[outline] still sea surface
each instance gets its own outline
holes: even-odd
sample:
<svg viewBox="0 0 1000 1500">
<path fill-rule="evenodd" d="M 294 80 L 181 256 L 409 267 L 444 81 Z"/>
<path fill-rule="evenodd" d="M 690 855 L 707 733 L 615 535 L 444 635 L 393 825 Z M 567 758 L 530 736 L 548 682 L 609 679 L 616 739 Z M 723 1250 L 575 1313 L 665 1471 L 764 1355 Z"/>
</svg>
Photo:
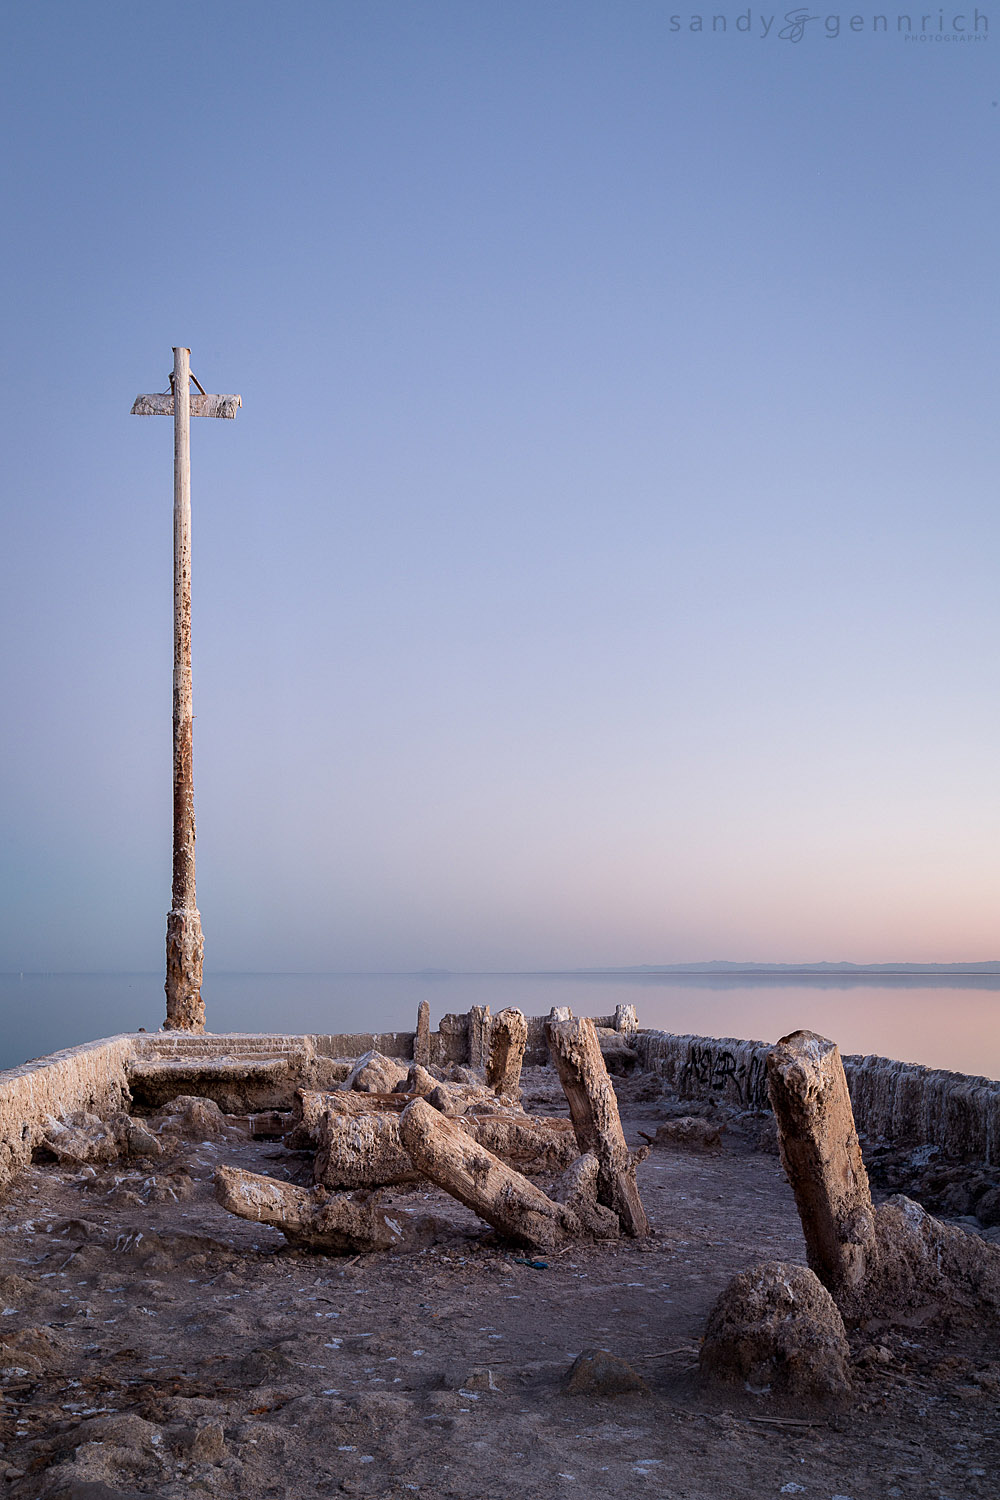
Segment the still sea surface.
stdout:
<svg viewBox="0 0 1000 1500">
<path fill-rule="evenodd" d="M 429 1000 L 433 1026 L 442 1014 L 488 1003 L 494 1012 L 512 1004 L 530 1015 L 547 1014 L 552 1006 L 570 1006 L 576 1015 L 609 1015 L 619 1002 L 636 1004 L 640 1025 L 681 1033 L 772 1041 L 795 1029 L 811 1029 L 836 1041 L 844 1053 L 870 1053 L 993 1078 L 1000 1078 L 1000 974 L 823 975 L 618 973 L 487 974 L 207 974 L 203 986 L 209 1030 L 319 1033 L 413 1029 L 418 1002 Z M 0 1068 L 117 1032 L 158 1029 L 165 1013 L 161 974 L 48 974 L 0 975 Z"/>
</svg>

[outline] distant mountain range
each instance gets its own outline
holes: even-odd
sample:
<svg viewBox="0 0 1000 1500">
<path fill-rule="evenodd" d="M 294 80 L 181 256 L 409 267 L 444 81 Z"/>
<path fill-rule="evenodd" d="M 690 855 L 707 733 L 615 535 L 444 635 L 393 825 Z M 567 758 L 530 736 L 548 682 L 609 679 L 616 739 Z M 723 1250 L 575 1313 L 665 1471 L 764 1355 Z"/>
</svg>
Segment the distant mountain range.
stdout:
<svg viewBox="0 0 1000 1500">
<path fill-rule="evenodd" d="M 849 962 L 773 963 L 722 961 L 673 964 L 648 964 L 576 971 L 584 973 L 736 973 L 867 974 L 955 973 L 984 974 L 1000 974 L 1000 961 L 948 963 L 903 963 L 857 964 Z"/>
</svg>

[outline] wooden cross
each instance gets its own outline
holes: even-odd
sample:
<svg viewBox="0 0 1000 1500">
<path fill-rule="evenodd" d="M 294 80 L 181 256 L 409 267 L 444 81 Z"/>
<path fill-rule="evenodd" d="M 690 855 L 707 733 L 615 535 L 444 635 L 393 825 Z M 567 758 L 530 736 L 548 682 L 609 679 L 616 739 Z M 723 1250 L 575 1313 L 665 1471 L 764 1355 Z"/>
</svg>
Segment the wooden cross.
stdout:
<svg viewBox="0 0 1000 1500">
<path fill-rule="evenodd" d="M 205 1031 L 205 1010 L 201 994 L 204 946 L 195 888 L 195 822 L 194 818 L 191 649 L 191 558 L 190 415 L 233 419 L 242 403 L 240 395 L 208 395 L 191 373 L 189 349 L 173 348 L 174 362 L 170 392 L 137 396 L 130 413 L 141 416 L 161 415 L 174 417 L 174 656 L 173 679 L 173 850 L 172 905 L 167 918 L 165 986 L 167 1013 L 164 1030 Z M 190 392 L 193 379 L 198 393 Z"/>
</svg>

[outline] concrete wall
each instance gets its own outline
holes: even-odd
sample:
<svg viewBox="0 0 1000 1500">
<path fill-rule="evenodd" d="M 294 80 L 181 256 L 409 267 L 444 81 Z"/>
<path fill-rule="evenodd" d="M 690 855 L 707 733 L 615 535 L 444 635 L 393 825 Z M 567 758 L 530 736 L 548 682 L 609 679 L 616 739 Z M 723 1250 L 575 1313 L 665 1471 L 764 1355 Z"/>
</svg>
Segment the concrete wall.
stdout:
<svg viewBox="0 0 1000 1500">
<path fill-rule="evenodd" d="M 935 1146 L 953 1160 L 1000 1164 L 1000 1082 L 925 1067 L 870 1055 L 843 1058 L 859 1135 L 874 1142 L 888 1142 L 905 1147 Z M 726 1038 L 718 1039 L 645 1030 L 638 1033 L 635 1042 L 642 1068 L 656 1073 L 682 1097 L 702 1100 L 714 1097 L 738 1108 L 770 1110 L 766 1081 L 766 1058 L 770 1044 Z"/>
<path fill-rule="evenodd" d="M 107 1114 L 125 1107 L 128 1101 L 127 1066 L 133 1052 L 133 1037 L 124 1035 L 79 1046 L 36 1060 L 0 1074 L 0 1191 L 5 1190 L 10 1181 L 30 1160 L 33 1147 L 40 1137 L 46 1115 L 59 1116 L 86 1109 L 96 1114 Z"/>
<path fill-rule="evenodd" d="M 156 1064 L 175 1064 L 180 1078 L 201 1061 L 259 1068 L 266 1059 L 284 1059 L 290 1088 L 300 1081 L 324 1087 L 323 1074 L 334 1069 L 328 1059 L 356 1057 L 373 1048 L 403 1060 L 412 1056 L 414 1033 L 404 1032 L 301 1036 L 239 1033 L 194 1035 L 156 1032 L 119 1035 L 60 1052 L 0 1074 L 0 1191 L 29 1160 L 47 1115 L 64 1116 L 82 1108 L 101 1115 L 129 1106 L 129 1078 Z M 908 1147 L 935 1146 L 953 1160 L 1000 1164 L 1000 1082 L 869 1056 L 843 1059 L 860 1135 Z M 769 1110 L 766 1082 L 767 1043 L 641 1030 L 634 1040 L 641 1068 L 655 1073 L 684 1099 L 718 1098 L 738 1108 Z M 431 1037 L 431 1060 L 443 1064 L 469 1061 L 469 1016 L 447 1014 Z M 548 1062 L 543 1017 L 528 1018 L 527 1063 Z M 597 1017 L 598 1024 L 614 1023 L 613 1017 Z"/>
</svg>

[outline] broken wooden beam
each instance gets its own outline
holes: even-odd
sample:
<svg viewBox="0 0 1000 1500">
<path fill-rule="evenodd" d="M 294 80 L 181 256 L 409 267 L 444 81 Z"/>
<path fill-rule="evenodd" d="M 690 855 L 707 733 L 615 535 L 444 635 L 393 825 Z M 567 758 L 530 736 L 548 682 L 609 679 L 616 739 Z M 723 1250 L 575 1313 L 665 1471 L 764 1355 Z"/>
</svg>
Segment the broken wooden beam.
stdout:
<svg viewBox="0 0 1000 1500">
<path fill-rule="evenodd" d="M 460 1124 L 445 1117 L 422 1099 L 414 1099 L 399 1118 L 402 1143 L 420 1172 L 493 1226 L 507 1238 L 533 1248 L 550 1248 L 582 1232 L 580 1221 L 567 1206 L 555 1203 L 523 1176 L 469 1137 Z"/>
<path fill-rule="evenodd" d="M 549 1020 L 546 1030 L 551 1054 L 569 1104 L 571 1117 L 581 1153 L 594 1152 L 599 1164 L 598 1200 L 617 1214 L 623 1234 L 643 1238 L 650 1233 L 650 1226 L 636 1185 L 636 1164 L 625 1140 L 614 1089 L 607 1071 L 593 1022 L 583 1017 L 569 1020 Z"/>
<path fill-rule="evenodd" d="M 379 1207 L 380 1195 L 365 1192 L 331 1194 L 321 1187 L 312 1191 L 237 1168 L 220 1166 L 215 1173 L 216 1197 L 221 1206 L 240 1217 L 278 1228 L 291 1243 L 324 1253 L 347 1254 L 396 1248 L 404 1239 L 405 1219 L 391 1217 Z"/>
</svg>

